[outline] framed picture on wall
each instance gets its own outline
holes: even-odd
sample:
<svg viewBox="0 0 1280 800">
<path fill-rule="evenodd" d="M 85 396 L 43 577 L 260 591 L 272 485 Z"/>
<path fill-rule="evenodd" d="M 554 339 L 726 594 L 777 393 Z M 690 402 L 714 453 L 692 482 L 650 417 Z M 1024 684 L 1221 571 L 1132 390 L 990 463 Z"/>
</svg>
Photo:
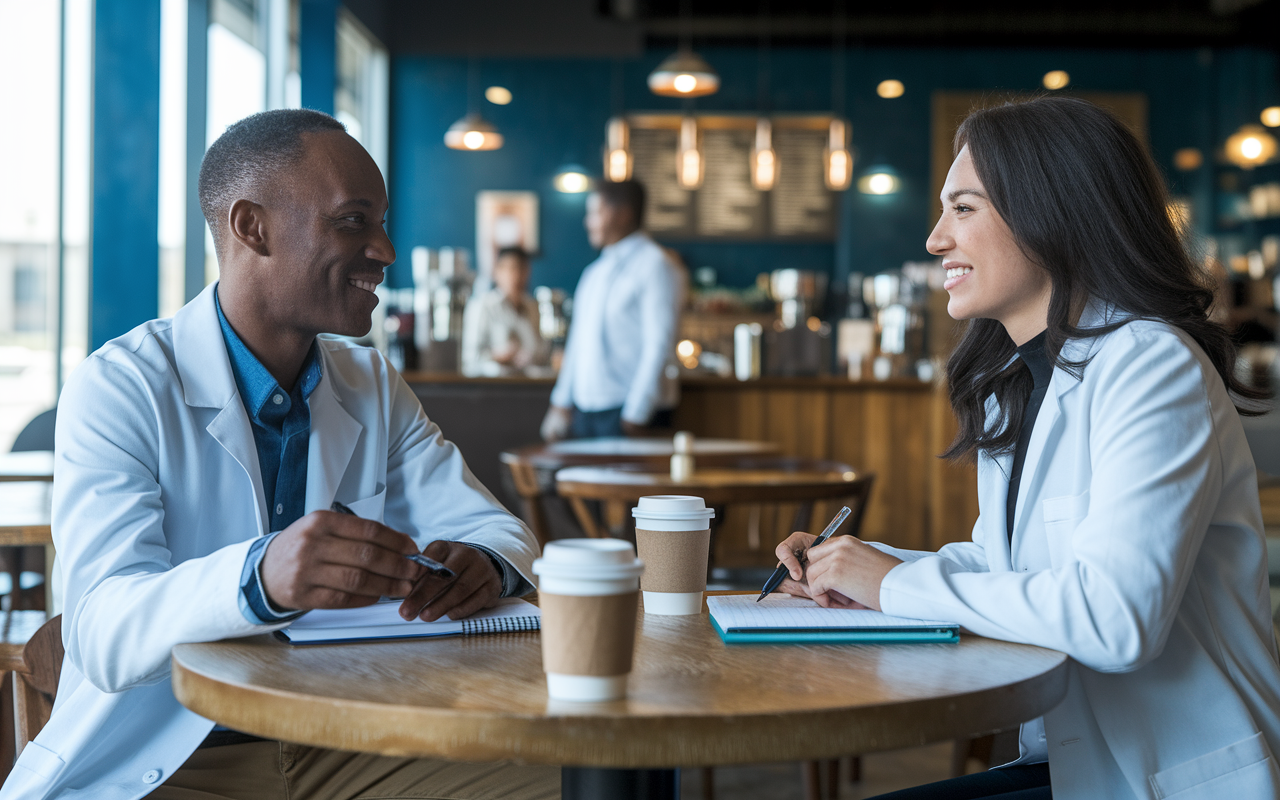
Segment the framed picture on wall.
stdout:
<svg viewBox="0 0 1280 800">
<path fill-rule="evenodd" d="M 479 280 L 487 285 L 491 279 L 493 265 L 497 252 L 506 247 L 520 247 L 532 255 L 537 255 L 539 248 L 539 209 L 537 193 L 529 191 L 498 191 L 486 190 L 477 193 L 476 208 L 476 264 Z"/>
</svg>

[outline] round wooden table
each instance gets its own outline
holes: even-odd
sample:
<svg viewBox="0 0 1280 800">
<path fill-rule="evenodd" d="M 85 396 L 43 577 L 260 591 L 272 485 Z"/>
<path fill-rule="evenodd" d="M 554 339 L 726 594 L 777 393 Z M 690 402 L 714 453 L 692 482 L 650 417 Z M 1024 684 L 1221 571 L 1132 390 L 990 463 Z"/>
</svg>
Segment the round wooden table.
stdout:
<svg viewBox="0 0 1280 800">
<path fill-rule="evenodd" d="M 541 503 L 542 498 L 556 496 L 554 472 L 565 467 L 582 465 L 645 464 L 668 470 L 674 446 L 672 437 L 600 437 L 530 445 L 502 452 L 499 458 L 509 471 L 515 491 L 521 498 L 525 519 L 541 545 L 549 540 L 549 526 Z M 732 466 L 742 458 L 776 453 L 779 447 L 771 442 L 694 437 L 693 454 L 698 464 L 705 466 Z"/>
<path fill-rule="evenodd" d="M 959 644 L 724 646 L 704 614 L 690 617 L 641 617 L 628 699 L 611 703 L 581 704 L 548 701 L 537 633 L 293 647 L 269 636 L 174 647 L 172 658 L 173 690 L 179 702 L 200 715 L 245 733 L 316 746 L 406 756 L 562 765 L 564 798 L 599 796 L 600 786 L 631 786 L 630 797 L 667 797 L 683 767 L 834 758 L 993 732 L 1039 716 L 1056 705 L 1067 692 L 1067 657 L 1059 652 L 965 635 Z"/>
</svg>

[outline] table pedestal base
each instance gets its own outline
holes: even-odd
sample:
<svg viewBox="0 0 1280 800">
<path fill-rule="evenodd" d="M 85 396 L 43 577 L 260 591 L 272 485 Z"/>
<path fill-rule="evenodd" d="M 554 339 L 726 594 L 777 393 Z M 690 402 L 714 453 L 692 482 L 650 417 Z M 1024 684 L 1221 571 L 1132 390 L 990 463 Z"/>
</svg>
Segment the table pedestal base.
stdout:
<svg viewBox="0 0 1280 800">
<path fill-rule="evenodd" d="M 679 769 L 661 769 L 635 770 L 575 767 L 562 767 L 562 800 L 600 800 L 605 797 L 611 800 L 679 800 Z"/>
</svg>

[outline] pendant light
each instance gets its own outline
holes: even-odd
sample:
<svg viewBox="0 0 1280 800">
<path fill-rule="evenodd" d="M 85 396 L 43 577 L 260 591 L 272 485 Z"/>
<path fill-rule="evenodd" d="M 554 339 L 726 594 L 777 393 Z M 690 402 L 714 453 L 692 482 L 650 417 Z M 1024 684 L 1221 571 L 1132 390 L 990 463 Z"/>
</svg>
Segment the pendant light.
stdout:
<svg viewBox="0 0 1280 800">
<path fill-rule="evenodd" d="M 444 136 L 445 145 L 451 149 L 467 151 L 480 151 L 495 150 L 502 147 L 504 139 L 495 126 L 482 118 L 479 112 L 471 105 L 476 94 L 477 72 L 475 60 L 471 59 L 468 64 L 467 97 L 468 113 L 449 127 Z"/>
<path fill-rule="evenodd" d="M 829 126 L 828 145 L 824 152 L 824 180 L 828 189 L 835 191 L 843 191 L 849 188 L 852 181 L 853 157 L 848 147 L 847 134 L 848 127 L 845 121 L 840 119 L 832 119 Z"/>
<path fill-rule="evenodd" d="M 696 120 L 693 116 L 684 116 L 681 123 L 676 162 L 677 178 L 679 185 L 685 189 L 696 189 L 702 184 L 705 164 L 700 147 L 699 135 Z"/>
<path fill-rule="evenodd" d="M 756 129 L 755 145 L 752 152 L 751 163 L 751 176 L 753 187 L 760 191 L 769 191 L 774 187 L 777 177 L 777 157 L 772 145 L 771 132 L 771 121 L 763 117 L 757 120 Z"/>
<path fill-rule="evenodd" d="M 1257 125 L 1248 124 L 1242 126 L 1237 132 L 1227 139 L 1225 146 L 1226 159 L 1245 169 L 1250 169 L 1270 161 L 1277 153 L 1277 139 L 1262 127 Z"/>
<path fill-rule="evenodd" d="M 491 150 L 499 149 L 504 141 L 503 137 L 492 124 L 486 121 L 477 113 L 469 113 L 450 126 L 444 137 L 445 144 L 452 149 L 472 151 Z"/>
<path fill-rule="evenodd" d="M 777 179 L 778 165 L 776 153 L 772 144 L 772 125 L 770 119 L 764 116 L 770 106 L 770 45 L 768 37 L 767 0 L 761 0 L 760 6 L 761 28 L 761 35 L 758 53 L 758 105 L 763 115 L 757 119 L 754 146 L 751 153 L 750 172 L 753 187 L 759 191 L 770 191 L 774 186 Z"/>
<path fill-rule="evenodd" d="M 704 59 L 691 50 L 682 48 L 662 62 L 648 77 L 648 86 L 654 94 L 670 97 L 691 98 L 709 95 L 718 91 L 720 84 L 719 75 Z"/>
<path fill-rule="evenodd" d="M 832 66 L 832 108 L 835 113 L 829 124 L 828 144 L 824 151 L 824 182 L 828 189 L 834 191 L 846 191 L 852 183 L 854 160 L 848 141 L 848 125 L 840 116 L 844 103 L 845 83 L 844 42 L 846 26 L 844 0 L 837 0 L 834 10 Z"/>
<path fill-rule="evenodd" d="M 631 177 L 633 165 L 633 158 L 629 146 L 629 125 L 623 117 L 614 117 L 608 121 L 606 132 L 606 143 L 604 159 L 604 174 L 607 180 L 614 182 L 626 181 Z"/>
<path fill-rule="evenodd" d="M 690 0 L 683 0 L 681 7 L 681 21 L 683 30 L 677 52 L 665 59 L 648 77 L 648 86 L 654 94 L 670 97 L 689 98 L 709 95 L 718 91 L 720 84 L 719 75 L 707 62 L 692 50 L 689 28 L 691 15 Z"/>
</svg>

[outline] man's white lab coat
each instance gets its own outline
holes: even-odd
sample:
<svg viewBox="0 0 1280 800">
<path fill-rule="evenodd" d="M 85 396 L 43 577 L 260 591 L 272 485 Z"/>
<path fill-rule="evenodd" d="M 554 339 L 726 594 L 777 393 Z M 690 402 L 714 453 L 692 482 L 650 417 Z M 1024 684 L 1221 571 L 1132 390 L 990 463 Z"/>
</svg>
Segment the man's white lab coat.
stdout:
<svg viewBox="0 0 1280 800">
<path fill-rule="evenodd" d="M 1133 321 L 1104 337 L 1068 342 L 1068 359 L 1091 358 L 1080 380 L 1056 368 L 1030 441 L 1019 491 L 1011 554 L 1006 531 L 1006 500 L 1011 457 L 978 459 L 980 514 L 970 542 L 947 545 L 936 555 L 877 546 L 907 561 L 885 576 L 879 599 L 886 614 L 956 621 L 978 635 L 1054 648 L 1072 657 L 1067 697 L 1056 709 L 1022 728 L 1020 762 L 1049 760 L 1054 800 L 1125 800 L 1155 798 L 1248 800 L 1280 797 L 1280 779 L 1274 755 L 1280 745 L 1280 672 L 1270 614 L 1265 547 L 1254 465 L 1237 412 L 1212 364 L 1189 336 L 1161 322 Z M 1099 325 L 1105 315 L 1093 306 L 1080 326 Z"/>
<path fill-rule="evenodd" d="M 155 789 L 183 763 L 214 725 L 178 704 L 170 683 L 170 650 L 174 645 L 258 634 L 280 627 L 250 625 L 239 608 L 241 572 L 251 541 L 267 532 L 268 519 L 253 434 L 231 370 L 210 287 L 173 317 L 144 324 L 93 353 L 72 375 L 61 395 L 56 444 L 53 533 L 66 591 L 62 627 L 66 656 L 51 721 L 21 755 L 0 797 L 133 800 Z M 309 398 L 311 420 L 305 510 L 327 509 L 334 500 L 412 536 L 421 546 L 437 538 L 475 542 L 498 553 L 529 581 L 537 547 L 532 535 L 471 474 L 458 450 L 425 415 L 414 394 L 377 351 L 330 339 L 319 339 L 323 378 Z"/>
</svg>

